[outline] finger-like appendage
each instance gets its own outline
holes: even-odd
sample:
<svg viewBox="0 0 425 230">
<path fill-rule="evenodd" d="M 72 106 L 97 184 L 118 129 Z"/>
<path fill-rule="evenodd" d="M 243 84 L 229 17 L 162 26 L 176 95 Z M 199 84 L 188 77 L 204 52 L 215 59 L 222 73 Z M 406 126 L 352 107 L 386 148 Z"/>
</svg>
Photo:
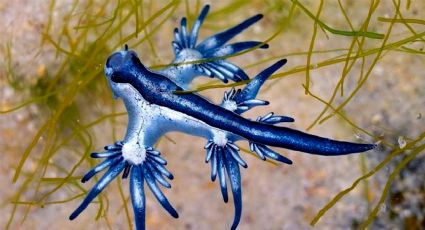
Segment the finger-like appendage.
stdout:
<svg viewBox="0 0 425 230">
<path fill-rule="evenodd" d="M 202 42 L 196 47 L 199 51 L 204 52 L 211 49 L 214 49 L 221 46 L 241 32 L 253 24 L 260 20 L 263 16 L 264 15 L 259 14 L 249 18 L 241 23 L 229 29 L 212 36 L 206 39 Z"/>
<path fill-rule="evenodd" d="M 91 153 L 91 155 L 89 155 L 93 158 L 101 158 L 114 157 L 120 155 L 122 153 L 121 149 L 112 151 L 99 152 L 101 153 L 95 152 Z"/>
<path fill-rule="evenodd" d="M 188 43 L 187 28 L 187 20 L 184 16 L 181 20 L 180 31 L 180 36 L 182 40 L 182 41 L 181 45 L 182 43 L 183 48 L 187 48 L 188 47 Z"/>
<path fill-rule="evenodd" d="M 123 157 L 119 157 L 117 158 L 113 158 L 107 159 L 93 168 L 88 172 L 85 174 L 81 180 L 82 183 L 84 183 L 91 179 L 94 176 L 99 172 L 103 170 L 112 165 L 116 164 L 123 159 L 121 158 Z"/>
<path fill-rule="evenodd" d="M 266 160 L 266 156 L 265 158 L 264 154 L 258 147 L 255 143 L 251 142 L 249 143 L 251 144 L 249 144 L 251 152 L 255 152 L 260 159 L 265 160 Z"/>
<path fill-rule="evenodd" d="M 264 145 L 258 144 L 253 144 L 256 145 L 257 149 L 262 152 L 263 155 L 271 159 L 284 163 L 288 164 L 292 164 L 293 162 L 289 159 L 288 158 L 281 155 L 277 153 L 271 149 Z"/>
<path fill-rule="evenodd" d="M 218 162 L 217 164 L 218 158 L 217 153 L 217 149 L 214 145 L 211 158 L 211 180 L 214 181 L 215 181 L 217 175 L 217 171 L 218 165 L 217 167 Z"/>
<path fill-rule="evenodd" d="M 86 197 L 77 209 L 70 215 L 69 219 L 72 220 L 76 218 L 82 211 L 84 211 L 94 198 L 110 183 L 113 179 L 119 175 L 124 168 L 125 164 L 125 161 L 121 161 L 116 165 L 110 168 L 95 185 L 89 192 Z"/>
<path fill-rule="evenodd" d="M 171 172 L 168 171 L 163 165 L 159 164 L 158 163 L 153 161 L 150 161 L 145 163 L 150 164 L 154 167 L 165 176 L 169 179 L 172 180 L 174 179 L 174 177 Z"/>
<path fill-rule="evenodd" d="M 268 44 L 264 44 L 260 46 L 258 45 L 262 44 L 262 42 L 254 41 L 249 41 L 245 42 L 240 42 L 227 45 L 220 47 L 216 49 L 210 50 L 207 51 L 204 56 L 207 57 L 221 57 L 229 55 L 236 54 L 245 50 L 247 50 L 253 48 L 257 46 L 262 49 L 266 49 L 269 47 Z"/>
<path fill-rule="evenodd" d="M 146 207 L 144 187 L 144 174 L 142 170 L 140 165 L 137 165 L 132 167 L 130 175 L 130 190 L 131 198 L 133 209 L 135 221 L 137 230 L 144 230 L 145 228 L 145 219 Z"/>
<path fill-rule="evenodd" d="M 267 101 L 260 100 L 258 99 L 252 99 L 244 101 L 241 103 L 237 105 L 239 105 L 252 107 L 256 106 L 267 105 L 270 103 Z"/>
<path fill-rule="evenodd" d="M 155 156 L 160 156 L 161 153 L 159 151 L 155 150 L 151 147 L 147 147 L 149 148 L 146 148 L 147 153 Z"/>
<path fill-rule="evenodd" d="M 225 156 L 225 165 L 229 179 L 232 191 L 235 210 L 235 214 L 233 222 L 231 229 L 234 230 L 236 229 L 240 221 L 242 212 L 242 199 L 241 178 L 240 171 L 239 167 L 237 163 L 234 159 L 229 156 Z"/>
<path fill-rule="evenodd" d="M 203 67 L 209 70 L 212 74 L 212 76 L 216 77 L 225 83 L 229 82 L 228 81 L 227 79 L 223 74 L 223 73 L 218 70 L 217 69 L 215 66 L 210 63 L 203 63 Z"/>
<path fill-rule="evenodd" d="M 166 165 L 167 163 L 168 162 L 164 159 L 162 157 L 149 154 L 148 153 L 147 158 L 158 163 L 162 165 Z"/>
<path fill-rule="evenodd" d="M 259 116 L 257 119 L 258 122 L 262 122 L 266 121 L 272 117 L 274 116 L 274 112 L 270 112 L 264 116 Z"/>
<path fill-rule="evenodd" d="M 214 76 L 212 72 L 207 68 L 202 65 L 199 66 L 202 71 L 199 71 L 205 74 L 205 76 L 207 76 L 213 78 Z"/>
<path fill-rule="evenodd" d="M 215 146 L 211 146 L 207 148 L 207 152 L 205 161 L 207 164 L 210 160 L 213 154 L 213 153 Z M 214 142 L 209 142 L 212 143 Z"/>
<path fill-rule="evenodd" d="M 162 185 L 167 188 L 171 188 L 171 184 L 169 184 L 159 171 L 150 164 L 145 164 L 148 168 L 152 174 L 155 180 L 159 182 Z"/>
<path fill-rule="evenodd" d="M 235 88 L 233 88 L 229 91 L 225 91 L 224 94 L 223 101 L 232 100 L 233 100 L 233 98 L 238 91 L 235 90 Z"/>
<path fill-rule="evenodd" d="M 287 62 L 286 59 L 282 59 L 266 69 L 261 72 L 255 77 L 254 77 L 248 85 L 235 97 L 235 101 L 238 103 L 251 99 L 254 99 L 257 95 L 261 87 L 268 78 L 276 71 L 280 68 Z"/>
<path fill-rule="evenodd" d="M 128 176 L 132 167 L 132 164 L 131 164 L 127 162 L 126 163 L 126 164 L 123 171 L 122 178 L 123 179 L 127 179 Z"/>
<path fill-rule="evenodd" d="M 227 142 L 227 146 L 228 146 L 237 151 L 241 150 L 240 149 L 237 145 L 229 141 Z"/>
<path fill-rule="evenodd" d="M 230 63 L 226 61 L 218 61 L 214 63 L 216 64 L 227 69 L 233 73 L 235 74 L 235 80 L 233 81 L 238 82 L 244 80 L 248 80 L 249 78 L 247 74 L 240 68 L 237 66 Z"/>
<path fill-rule="evenodd" d="M 195 47 L 197 38 L 199 31 L 199 30 L 203 23 L 208 13 L 210 7 L 209 5 L 205 5 L 200 14 L 195 22 L 193 26 L 190 34 L 189 47 L 191 48 Z"/>
<path fill-rule="evenodd" d="M 147 167 L 142 167 L 143 173 L 145 174 L 145 178 L 148 185 L 150 189 L 157 199 L 158 201 L 163 207 L 165 209 L 169 212 L 169 214 L 175 218 L 178 218 L 178 214 L 177 212 L 172 206 L 164 195 L 160 189 L 157 185 L 151 173 Z"/>
<path fill-rule="evenodd" d="M 210 139 L 204 147 L 204 149 L 208 149 L 212 147 L 211 146 L 215 143 L 211 140 Z"/>
<path fill-rule="evenodd" d="M 270 124 L 272 125 L 284 122 L 293 122 L 295 121 L 293 118 L 285 116 L 274 116 L 274 114 L 275 113 L 271 112 L 270 113 L 263 117 L 261 117 L 261 116 L 257 118 L 257 121 L 263 123 Z"/>
<path fill-rule="evenodd" d="M 224 154 L 226 155 L 226 158 L 233 157 L 242 167 L 247 168 L 248 166 L 246 162 L 241 158 L 237 150 L 234 149 L 230 147 L 226 147 L 225 150 L 232 156 L 227 156 L 229 154 Z"/>
<path fill-rule="evenodd" d="M 183 49 L 180 45 L 180 44 L 174 41 L 172 43 L 173 50 L 175 55 L 176 55 Z"/>
<path fill-rule="evenodd" d="M 226 68 L 221 66 L 222 65 L 218 65 L 214 63 L 209 63 L 210 66 L 214 66 L 226 79 L 229 79 L 233 81 L 238 81 L 239 79 L 240 78 L 234 75 L 236 74 Z"/>
<path fill-rule="evenodd" d="M 117 142 L 111 145 L 105 146 L 104 149 L 108 151 L 113 151 L 122 149 L 122 142 Z"/>
<path fill-rule="evenodd" d="M 174 31 L 174 42 L 178 44 L 182 49 L 184 45 L 183 44 L 183 38 L 182 38 L 178 28 L 175 28 Z"/>
<path fill-rule="evenodd" d="M 223 198 L 224 202 L 227 203 L 228 201 L 227 185 L 226 182 L 225 169 L 224 160 L 225 160 L 223 155 L 224 155 L 222 148 L 220 148 L 222 147 L 218 148 L 217 156 L 218 160 L 218 172 L 219 180 L 221 191 Z"/>
</svg>

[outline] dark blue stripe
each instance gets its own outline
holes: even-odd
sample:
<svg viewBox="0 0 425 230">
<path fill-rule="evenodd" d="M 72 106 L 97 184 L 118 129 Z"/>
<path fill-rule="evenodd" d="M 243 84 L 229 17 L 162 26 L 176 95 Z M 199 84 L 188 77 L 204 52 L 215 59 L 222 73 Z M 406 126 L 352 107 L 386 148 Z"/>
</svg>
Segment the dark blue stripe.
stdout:
<svg viewBox="0 0 425 230">
<path fill-rule="evenodd" d="M 211 103 L 199 95 L 191 93 L 183 94 L 175 94 L 174 91 L 182 89 L 166 77 L 149 71 L 141 64 L 139 59 L 134 56 L 130 62 L 126 63 L 126 68 L 122 68 L 111 77 L 114 82 L 129 83 L 139 91 L 140 93 L 148 102 L 169 108 L 173 110 L 178 111 L 203 121 L 209 125 L 235 134 L 257 143 L 320 155 L 340 155 L 366 151 L 375 147 L 375 145 L 369 144 L 360 144 L 333 140 L 316 136 L 292 129 L 264 124 L 248 120 L 232 112 Z M 136 77 L 133 73 L 139 73 Z"/>
</svg>

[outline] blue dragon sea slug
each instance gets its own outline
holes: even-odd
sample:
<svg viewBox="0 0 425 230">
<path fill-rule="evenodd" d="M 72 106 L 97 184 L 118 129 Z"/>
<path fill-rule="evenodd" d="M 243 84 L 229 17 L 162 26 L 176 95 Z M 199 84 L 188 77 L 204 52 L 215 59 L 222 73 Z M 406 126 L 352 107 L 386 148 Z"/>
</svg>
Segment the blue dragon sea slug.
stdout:
<svg viewBox="0 0 425 230">
<path fill-rule="evenodd" d="M 167 179 L 172 180 L 173 176 L 166 168 L 166 161 L 158 150 L 153 148 L 158 139 L 168 132 L 177 131 L 201 137 L 206 139 L 206 162 L 211 164 L 211 178 L 214 182 L 218 178 L 224 202 L 228 201 L 226 176 L 232 191 L 235 210 L 234 220 L 231 229 L 236 229 L 240 221 L 242 209 L 242 196 L 240 166 L 247 168 L 246 163 L 239 154 L 238 141 L 248 141 L 251 150 L 262 159 L 270 159 L 292 165 L 291 160 L 273 151 L 269 146 L 279 147 L 312 154 L 331 156 L 362 152 L 372 149 L 376 145 L 345 142 L 320 137 L 277 125 L 284 122 L 294 122 L 292 118 L 271 113 L 259 117 L 254 121 L 240 116 L 245 112 L 256 106 L 269 105 L 267 101 L 256 99 L 259 90 L 268 77 L 285 64 L 287 60 L 280 60 L 258 74 L 242 89 L 232 89 L 225 93 L 221 105 L 215 105 L 207 99 L 195 93 L 176 94 L 176 91 L 188 89 L 191 82 L 197 76 L 207 76 L 217 78 L 225 82 L 229 80 L 238 81 L 250 79 L 242 69 L 223 59 L 228 55 L 234 54 L 253 47 L 265 48 L 269 46 L 257 41 L 248 41 L 225 45 L 228 41 L 245 29 L 262 18 L 262 15 L 256 15 L 229 29 L 208 38 L 196 45 L 198 32 L 209 10 L 209 6 L 205 6 L 189 32 L 186 27 L 186 19 L 182 18 L 180 29 L 175 29 L 175 39 L 172 43 L 176 57 L 174 63 L 188 62 L 178 65 L 173 65 L 155 73 L 144 66 L 134 51 L 126 49 L 113 54 L 106 60 L 105 75 L 115 96 L 122 99 L 128 112 L 128 127 L 124 139 L 106 147 L 104 152 L 91 154 L 92 158 L 106 158 L 103 162 L 94 167 L 81 179 L 84 183 L 101 171 L 108 169 L 90 191 L 79 207 L 71 214 L 70 219 L 76 218 L 90 203 L 113 179 L 122 173 L 123 178 L 129 177 L 130 190 L 136 228 L 145 230 L 145 182 L 160 203 L 175 219 L 179 215 L 162 192 L 159 185 L 168 188 L 172 188 Z"/>
</svg>

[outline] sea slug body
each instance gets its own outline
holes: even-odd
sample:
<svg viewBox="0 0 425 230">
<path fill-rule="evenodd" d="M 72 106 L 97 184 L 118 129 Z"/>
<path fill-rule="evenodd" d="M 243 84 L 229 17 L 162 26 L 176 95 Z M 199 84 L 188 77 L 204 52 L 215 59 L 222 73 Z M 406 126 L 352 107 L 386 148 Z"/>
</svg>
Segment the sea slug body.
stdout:
<svg viewBox="0 0 425 230">
<path fill-rule="evenodd" d="M 82 182 L 86 182 L 96 174 L 107 169 L 105 173 L 88 193 L 81 205 L 71 214 L 70 219 L 75 219 L 112 180 L 121 174 L 123 178 L 129 177 L 130 190 L 136 229 L 145 229 L 146 204 L 144 187 L 146 183 L 159 202 L 174 218 L 179 215 L 162 192 L 159 185 L 168 188 L 172 188 L 168 180 L 172 180 L 173 176 L 165 167 L 167 163 L 159 151 L 153 148 L 158 139 L 168 132 L 177 131 L 206 139 L 206 162 L 211 164 L 211 181 L 218 179 L 224 202 L 228 201 L 226 176 L 230 185 L 233 197 L 235 210 L 234 220 L 231 229 L 236 229 L 240 221 L 242 210 L 242 195 L 240 166 L 246 168 L 247 164 L 239 154 L 240 149 L 235 142 L 248 141 L 251 150 L 262 160 L 270 159 L 292 165 L 291 160 L 275 152 L 270 146 L 284 148 L 319 155 L 334 156 L 367 151 L 376 146 L 372 144 L 362 144 L 333 140 L 316 136 L 282 126 L 276 124 L 295 121 L 291 117 L 276 115 L 272 112 L 253 120 L 242 117 L 243 113 L 257 106 L 265 106 L 270 103 L 256 98 L 261 87 L 269 77 L 286 63 L 286 59 L 278 61 L 258 74 L 242 89 L 232 89 L 225 93 L 222 103 L 217 105 L 196 93 L 177 94 L 176 91 L 188 89 L 193 79 L 199 76 L 206 76 L 219 79 L 223 82 L 249 80 L 247 74 L 239 67 L 224 59 L 229 55 L 236 54 L 248 49 L 257 48 L 267 48 L 268 45 L 255 41 L 240 42 L 226 45 L 229 40 L 262 18 L 262 15 L 256 15 L 229 29 L 212 36 L 197 44 L 198 32 L 209 11 L 208 4 L 202 10 L 191 31 L 188 32 L 186 19 L 182 18 L 180 29 L 175 29 L 172 44 L 176 57 L 170 67 L 154 72 L 144 66 L 134 51 L 126 49 L 112 54 L 107 60 L 105 67 L 106 78 L 115 96 L 122 99 L 128 112 L 128 123 L 127 132 L 123 140 L 105 147 L 105 151 L 91 154 L 92 158 L 104 158 L 105 160 L 93 168 L 82 178 Z"/>
</svg>

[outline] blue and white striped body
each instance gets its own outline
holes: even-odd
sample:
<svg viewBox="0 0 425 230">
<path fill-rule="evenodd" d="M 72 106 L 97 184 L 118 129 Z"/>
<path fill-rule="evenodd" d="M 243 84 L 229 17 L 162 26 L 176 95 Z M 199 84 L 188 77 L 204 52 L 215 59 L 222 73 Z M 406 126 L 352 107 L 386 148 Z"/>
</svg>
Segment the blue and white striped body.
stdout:
<svg viewBox="0 0 425 230">
<path fill-rule="evenodd" d="M 168 132 L 181 132 L 207 139 L 205 162 L 211 163 L 211 180 L 218 178 L 224 202 L 228 202 L 227 180 L 230 184 L 235 208 L 235 216 L 231 229 L 236 229 L 240 220 L 242 211 L 242 193 L 239 166 L 248 167 L 239 153 L 238 141 L 248 141 L 252 151 L 263 160 L 270 159 L 292 165 L 292 161 L 272 150 L 268 146 L 284 148 L 318 155 L 333 156 L 368 151 L 376 146 L 371 144 L 360 144 L 333 140 L 316 136 L 292 129 L 275 125 L 284 122 L 293 122 L 292 117 L 278 116 L 273 113 L 258 117 L 255 121 L 242 117 L 243 113 L 257 106 L 266 106 L 269 102 L 256 99 L 258 92 L 268 77 L 285 64 L 287 60 L 280 60 L 257 75 L 242 89 L 226 92 L 223 101 L 220 105 L 215 105 L 205 98 L 195 93 L 178 94 L 175 92 L 190 88 L 190 84 L 197 76 L 207 76 L 217 78 L 224 82 L 248 80 L 246 73 L 240 68 L 225 60 L 227 56 L 254 48 L 268 48 L 266 44 L 255 41 L 240 42 L 226 45 L 229 40 L 262 18 L 262 15 L 255 15 L 236 26 L 208 38 L 196 46 L 198 31 L 209 10 L 209 5 L 202 10 L 191 31 L 187 31 L 185 18 L 182 19 L 180 29 L 174 31 L 175 39 L 172 44 L 176 57 L 171 66 L 155 73 L 146 68 L 141 62 L 134 51 L 127 49 L 114 53 L 108 58 L 105 68 L 105 74 L 115 97 L 122 99 L 128 112 L 128 127 L 124 139 L 106 147 L 104 152 L 91 154 L 95 158 L 106 159 L 87 173 L 81 181 L 85 182 L 102 170 L 109 169 L 90 191 L 82 203 L 70 216 L 71 220 L 77 217 L 104 188 L 116 177 L 122 173 L 123 178 L 130 176 L 130 191 L 137 230 L 145 229 L 145 215 L 146 211 L 144 187 L 145 182 L 160 203 L 173 217 L 177 218 L 178 214 L 160 190 L 159 184 L 167 188 L 172 187 L 166 179 L 173 179 L 173 175 L 165 168 L 166 162 L 153 147 L 159 138 Z"/>
</svg>

